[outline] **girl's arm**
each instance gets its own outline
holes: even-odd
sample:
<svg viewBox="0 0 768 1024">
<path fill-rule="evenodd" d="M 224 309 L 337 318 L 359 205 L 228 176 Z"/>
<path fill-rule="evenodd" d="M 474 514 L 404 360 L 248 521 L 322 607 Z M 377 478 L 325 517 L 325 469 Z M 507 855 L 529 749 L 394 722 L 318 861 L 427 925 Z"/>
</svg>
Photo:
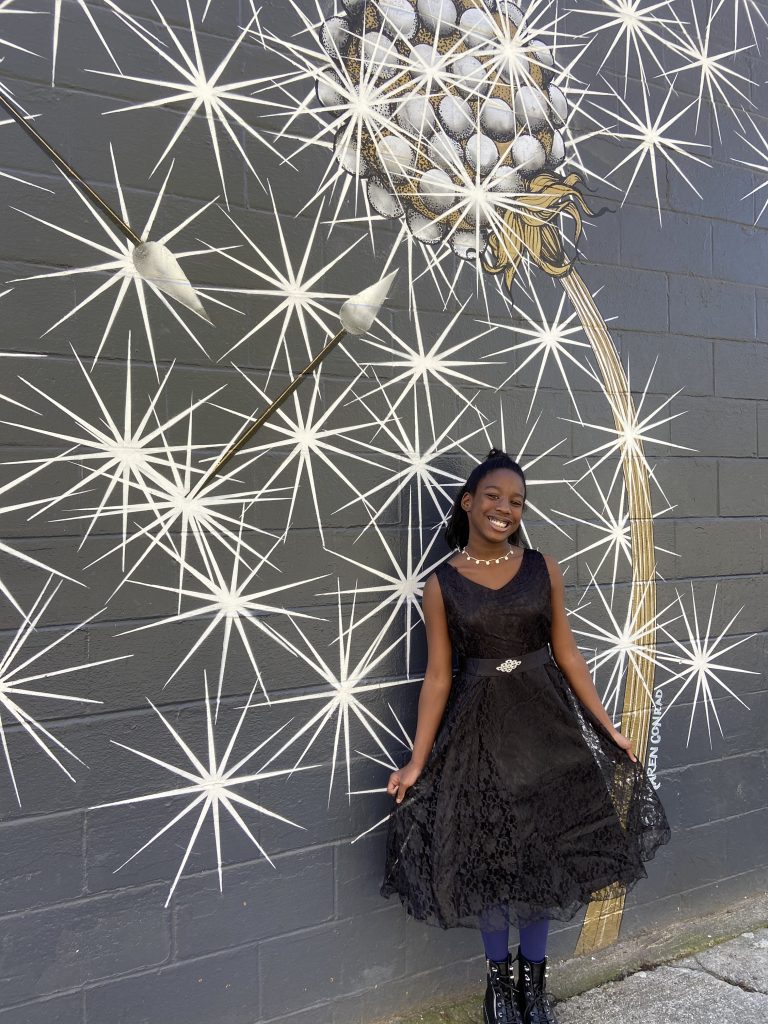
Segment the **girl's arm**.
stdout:
<svg viewBox="0 0 768 1024">
<path fill-rule="evenodd" d="M 425 619 L 428 648 L 428 662 L 419 697 L 417 728 L 410 762 L 401 769 L 392 773 L 387 786 L 387 792 L 396 797 L 397 804 L 401 802 L 407 790 L 422 772 L 431 751 L 447 703 L 452 681 L 452 650 L 442 596 L 437 578 L 434 574 L 425 583 L 422 605 Z"/>
<path fill-rule="evenodd" d="M 601 701 L 590 675 L 586 662 L 578 648 L 569 623 L 565 606 L 565 592 L 563 575 L 555 559 L 548 555 L 544 555 L 550 577 L 552 613 L 551 646 L 555 660 L 570 686 L 581 702 L 606 729 L 617 744 L 626 750 L 632 761 L 637 760 L 632 749 L 632 743 L 615 728 Z"/>
</svg>

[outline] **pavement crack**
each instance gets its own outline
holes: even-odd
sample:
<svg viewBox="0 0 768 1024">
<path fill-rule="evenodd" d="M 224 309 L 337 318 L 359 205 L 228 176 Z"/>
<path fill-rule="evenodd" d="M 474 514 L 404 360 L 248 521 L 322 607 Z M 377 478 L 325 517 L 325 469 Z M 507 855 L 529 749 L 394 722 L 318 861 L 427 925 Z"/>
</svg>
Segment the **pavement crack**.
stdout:
<svg viewBox="0 0 768 1024">
<path fill-rule="evenodd" d="M 748 984 L 726 977 L 701 963 L 695 955 L 692 958 L 698 966 L 699 972 L 706 974 L 733 987 L 738 988 L 747 993 L 766 995 L 762 990 L 748 985 Z M 678 965 L 674 963 L 667 965 L 678 969 L 682 968 L 693 969 L 688 965 L 682 964 Z"/>
</svg>

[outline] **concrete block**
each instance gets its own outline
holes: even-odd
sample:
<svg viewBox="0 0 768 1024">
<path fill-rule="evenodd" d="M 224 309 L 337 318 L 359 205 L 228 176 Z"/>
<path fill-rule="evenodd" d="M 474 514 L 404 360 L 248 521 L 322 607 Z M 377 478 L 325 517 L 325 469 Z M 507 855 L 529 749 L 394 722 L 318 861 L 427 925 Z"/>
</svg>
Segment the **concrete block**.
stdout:
<svg viewBox="0 0 768 1024">
<path fill-rule="evenodd" d="M 754 456 L 757 451 L 757 433 L 754 403 L 745 400 L 714 397 L 710 399 L 681 395 L 672 401 L 666 415 L 685 412 L 671 421 L 671 439 L 674 443 L 686 446 L 701 456 Z"/>
<path fill-rule="evenodd" d="M 673 288 L 672 283 L 668 283 L 666 274 L 656 271 L 631 269 L 623 266 L 585 268 L 581 275 L 593 294 L 600 285 L 602 289 L 596 301 L 603 318 L 609 321 L 610 329 L 651 332 L 665 332 L 670 329 L 677 333 L 688 333 L 670 322 L 668 311 L 668 289 Z"/>
<path fill-rule="evenodd" d="M 714 275 L 725 280 L 764 287 L 768 284 L 768 231 L 764 226 L 750 227 L 744 225 L 715 220 L 712 224 L 713 235 Z"/>
<path fill-rule="evenodd" d="M 84 997 L 82 991 L 63 995 L 5 1008 L 0 1008 L 0 1023 L 5 1024 L 84 1024 Z"/>
<path fill-rule="evenodd" d="M 176 958 L 184 959 L 269 937 L 301 930 L 330 920 L 334 913 L 333 848 L 326 846 L 300 853 L 275 858 L 275 870 L 264 864 L 226 868 L 223 874 L 223 892 L 219 891 L 218 878 L 210 873 L 195 880 L 196 884 L 186 886 L 174 903 L 174 925 Z"/>
<path fill-rule="evenodd" d="M 719 465 L 719 498 L 721 515 L 729 516 L 764 516 L 768 503 L 768 459 L 722 459 Z"/>
<path fill-rule="evenodd" d="M 754 289 L 741 285 L 724 283 L 703 278 L 671 275 L 669 283 L 669 327 L 672 332 L 707 338 L 721 338 L 750 341 L 756 337 L 756 310 Z"/>
<path fill-rule="evenodd" d="M 768 344 L 761 342 L 751 342 L 737 343 L 720 341 L 714 344 L 715 393 L 727 397 L 760 399 L 765 394 L 760 384 L 768 370 Z"/>
<path fill-rule="evenodd" d="M 83 816 L 80 812 L 41 818 L 25 819 L 0 825 L 0 873 L 4 879 L 0 896 L 0 914 L 27 910 L 75 899 L 83 893 L 84 881 L 82 857 L 83 841 Z"/>
<path fill-rule="evenodd" d="M 675 550 L 679 556 L 676 575 L 689 577 L 723 575 L 752 574 L 760 561 L 755 554 L 761 547 L 761 524 L 750 519 L 739 520 L 718 518 L 702 520 L 691 519 L 678 521 L 675 525 Z"/>
<path fill-rule="evenodd" d="M 3 975 L 3 1000 L 7 1005 L 74 988 L 119 974 L 132 973 L 142 968 L 165 962 L 170 954 L 170 923 L 160 890 L 153 888 L 117 896 L 99 897 L 52 908 L 3 917 L 2 951 Z"/>
<path fill-rule="evenodd" d="M 86 1024 L 101 1024 L 104 1020 L 116 1024 L 156 1024 L 159 1018 L 168 1024 L 209 1024 L 214 1019 L 221 1024 L 252 1024 L 261 1019 L 259 1009 L 258 950 L 255 945 L 181 963 L 169 963 L 155 969 L 87 988 L 86 994 Z"/>
<path fill-rule="evenodd" d="M 300 1009 L 309 1001 L 318 1002 L 340 995 L 371 988 L 405 974 L 405 952 L 404 915 L 400 908 L 386 908 L 381 911 L 313 929 L 287 937 L 263 941 L 259 946 L 260 956 L 261 1009 L 265 1019 Z M 295 970 L 297 961 L 303 965 L 301 976 L 297 981 Z"/>
<path fill-rule="evenodd" d="M 708 277 L 712 270 L 712 223 L 708 218 L 664 212 L 661 225 L 655 211 L 647 207 L 627 206 L 622 208 L 619 218 L 621 229 L 621 262 L 623 266 Z M 675 240 L 674 246 L 667 243 L 672 236 Z"/>
</svg>

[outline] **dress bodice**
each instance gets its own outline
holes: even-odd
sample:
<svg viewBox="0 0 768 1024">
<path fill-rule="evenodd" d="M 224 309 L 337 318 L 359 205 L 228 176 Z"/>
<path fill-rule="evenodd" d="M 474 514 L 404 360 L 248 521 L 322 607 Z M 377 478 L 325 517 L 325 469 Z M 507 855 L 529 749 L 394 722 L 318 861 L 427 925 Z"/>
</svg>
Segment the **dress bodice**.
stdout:
<svg viewBox="0 0 768 1024">
<path fill-rule="evenodd" d="M 544 556 L 535 549 L 524 548 L 520 567 L 512 578 L 500 588 L 491 589 L 469 579 L 446 561 L 436 571 L 441 589 L 454 655 L 483 658 L 516 657 L 549 644 L 551 629 L 551 587 L 549 574 Z"/>
</svg>

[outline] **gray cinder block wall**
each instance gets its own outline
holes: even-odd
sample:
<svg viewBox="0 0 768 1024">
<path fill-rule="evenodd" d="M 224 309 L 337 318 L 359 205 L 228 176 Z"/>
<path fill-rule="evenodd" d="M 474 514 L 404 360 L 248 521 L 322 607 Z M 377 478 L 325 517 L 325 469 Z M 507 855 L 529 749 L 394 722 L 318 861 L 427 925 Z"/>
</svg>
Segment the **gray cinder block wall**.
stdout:
<svg viewBox="0 0 768 1024">
<path fill-rule="evenodd" d="M 215 637 L 164 687 L 204 627 L 194 618 L 127 633 L 176 614 L 176 568 L 159 554 L 112 596 L 121 575 L 119 516 L 82 517 L 104 494 L 95 478 L 70 499 L 43 510 L 44 501 L 87 479 L 90 462 L 56 463 L 19 484 L 36 460 L 60 457 L 75 423 L 61 405 L 97 424 L 101 414 L 85 373 L 114 417 L 124 413 L 129 330 L 134 403 L 143 410 L 158 386 L 136 300 L 129 293 L 90 372 L 111 308 L 102 296 L 47 334 L 49 328 L 104 280 L 103 272 L 11 284 L 2 298 L 2 541 L 66 576 L 24 649 L 40 656 L 26 674 L 93 665 L 39 681 L 39 689 L 100 701 L 92 704 L 30 698 L 23 706 L 83 763 L 54 748 L 75 779 L 67 778 L 2 708 L 2 723 L 21 798 L 18 805 L 7 769 L 0 776 L 0 1024 L 349 1024 L 457 992 L 480 979 L 479 938 L 472 932 L 444 933 L 415 924 L 378 894 L 383 852 L 381 828 L 354 841 L 388 811 L 381 789 L 387 776 L 370 738 L 352 717 L 350 797 L 342 754 L 329 793 L 334 731 L 326 729 L 305 760 L 307 770 L 255 782 L 248 797 L 303 827 L 256 814 L 248 820 L 272 867 L 228 814 L 222 815 L 222 893 L 212 829 L 206 823 L 170 902 L 166 899 L 187 845 L 196 811 L 116 871 L 184 806 L 172 798 L 92 809 L 183 784 L 125 746 L 189 767 L 148 698 L 195 751 L 207 750 L 203 671 L 216 692 L 222 645 Z M 593 205 L 615 208 L 589 224 L 580 267 L 607 320 L 638 400 L 661 411 L 647 453 L 660 489 L 655 490 L 659 609 L 695 598 L 700 636 L 728 631 L 723 664 L 756 674 L 721 673 L 748 709 L 715 684 L 711 739 L 699 704 L 689 740 L 691 687 L 661 721 L 655 774 L 675 833 L 626 902 L 622 935 L 707 912 L 766 886 L 768 814 L 766 803 L 766 506 L 768 471 L 768 231 L 756 218 L 764 193 L 744 198 L 762 179 L 732 159 L 733 132 L 721 143 L 708 106 L 702 106 L 697 139 L 710 146 L 711 166 L 685 165 L 701 197 L 660 164 L 661 227 L 648 174 L 641 176 L 627 200 L 597 181 Z M 56 88 L 50 88 L 50 17 L 0 18 L 0 35 L 45 56 L 3 50 L 2 81 L 37 119 L 36 125 L 114 203 L 111 143 L 132 225 L 144 225 L 168 166 L 149 172 L 183 117 L 184 104 L 106 115 L 157 94 L 139 82 L 87 72 L 115 70 L 79 6 L 63 2 Z M 459 475 L 501 435 L 501 410 L 508 449 L 532 464 L 530 543 L 562 559 L 594 538 L 592 517 L 568 487 L 566 462 L 601 442 L 598 432 L 578 423 L 560 376 L 546 370 L 529 420 L 536 368 L 523 370 L 497 393 L 494 389 L 526 356 L 518 350 L 502 366 L 481 357 L 516 340 L 499 327 L 469 348 L 484 387 L 433 388 L 437 426 L 459 443 L 438 464 Z M 290 533 L 258 576 L 259 587 L 298 584 L 275 603 L 315 617 L 300 623 L 316 652 L 338 671 L 337 589 L 348 629 L 356 584 L 355 622 L 374 609 L 366 565 L 384 572 L 422 536 L 428 541 L 438 513 L 423 491 L 422 520 L 401 492 L 371 530 L 361 501 L 341 510 L 353 496 L 329 466 L 311 462 L 324 535 L 320 539 L 309 476 L 299 484 Z M 149 303 L 159 373 L 174 365 L 156 410 L 164 422 L 219 386 L 226 389 L 193 416 L 198 465 L 228 440 L 259 399 L 229 359 L 272 394 L 287 380 L 284 361 L 266 381 L 279 332 L 274 323 L 217 361 L 272 306 L 265 297 L 217 293 L 239 311 L 207 303 L 214 325 L 193 322 L 206 356 L 152 296 Z M 106 243 L 94 218 L 16 125 L 0 125 L 2 188 L 0 267 L 3 281 L 102 262 L 99 252 L 42 222 Z M 264 269 L 222 210 L 221 184 L 203 123 L 183 133 L 156 223 L 157 238 L 219 195 L 219 200 L 172 242 L 176 252 L 239 244 L 238 257 Z M 279 699 L 328 691 L 319 674 L 250 624 L 248 634 L 272 705 L 248 714 L 242 737 L 243 753 L 314 712 L 313 702 L 278 704 Z M 294 264 L 304 255 L 315 217 L 310 201 L 328 159 L 324 151 L 304 151 L 291 168 L 239 129 L 237 135 L 272 193 Z M 353 399 L 376 389 L 369 374 L 338 404 L 332 427 L 371 423 L 344 437 L 331 461 L 364 492 L 398 473 L 397 451 L 375 424 L 386 411 L 380 392 L 369 399 L 370 415 Z M 222 134 L 221 155 L 233 220 L 278 264 L 282 257 L 271 200 Z M 366 238 L 322 279 L 323 292 L 350 294 L 379 277 L 395 230 L 379 224 L 375 252 Z M 128 76 L 168 78 L 167 64 L 103 6 L 89 7 Z M 247 4 L 220 3 L 194 10 L 205 60 L 220 60 L 251 13 Z M 385 722 L 413 727 L 424 638 L 414 629 L 411 683 L 369 695 L 366 706 Z M 232 640 L 216 734 L 222 750 L 254 682 L 249 657 Z M 329 407 L 357 377 L 359 363 L 388 361 L 362 341 L 333 355 L 322 373 L 321 402 Z M 241 265 L 203 253 L 183 261 L 191 280 L 203 287 L 253 288 L 260 282 Z M 21 609 L 29 614 L 48 574 L 3 552 L 0 576 Z M 327 232 L 329 200 L 309 260 L 318 270 L 365 232 L 352 222 Z M 288 502 L 261 500 L 244 532 L 256 547 L 285 524 Z M 571 381 L 584 423 L 609 423 L 606 402 L 596 381 L 575 372 Z M 453 314 L 426 276 L 419 283 L 420 323 L 433 340 Z M 413 345 L 404 259 L 383 322 Z M 242 80 L 285 71 L 276 56 L 247 41 L 235 61 Z M 489 313 L 469 282 L 453 335 L 469 339 Z M 405 646 L 401 642 L 367 676 L 386 681 L 405 679 Z M 589 558 L 568 562 L 569 605 L 577 608 L 589 582 Z M 344 638 L 356 667 L 381 622 L 374 616 Z M 595 138 L 589 152 L 598 175 L 617 163 L 620 143 Z M 410 400 L 397 410 L 406 435 L 425 439 L 424 395 L 420 393 L 418 426 Z M 767 54 L 750 50 L 739 65 L 755 84 L 768 77 Z M 554 930 L 553 954 L 572 952 L 582 917 Z M 2 646 L 10 646 L 24 616 L 2 600 Z M 283 5 L 267 4 L 261 16 L 273 31 L 296 30 Z M 150 4 L 123 5 L 145 30 L 164 35 Z M 243 486 L 253 486 L 282 457 L 277 448 L 250 470 Z M 184 5 L 163 2 L 170 24 L 186 40 Z M 283 615 L 264 614 L 258 622 L 301 642 Z M 556 314 L 561 291 L 545 282 L 540 290 L 548 317 Z M 491 320 L 512 322 L 498 296 L 490 295 Z M 305 351 L 293 324 L 288 339 L 296 367 Z M 256 107 L 246 115 L 266 133 L 272 124 Z M 297 474 L 293 463 L 275 482 L 290 489 Z M 186 445 L 186 420 L 171 431 L 174 445 Z M 377 367 L 383 385 L 397 378 L 397 366 Z M 621 59 L 603 70 L 618 84 Z M 752 116 L 763 132 L 768 124 L 760 107 Z M 593 590 L 588 614 L 601 621 Z M 680 619 L 668 631 L 685 639 Z"/>
</svg>

